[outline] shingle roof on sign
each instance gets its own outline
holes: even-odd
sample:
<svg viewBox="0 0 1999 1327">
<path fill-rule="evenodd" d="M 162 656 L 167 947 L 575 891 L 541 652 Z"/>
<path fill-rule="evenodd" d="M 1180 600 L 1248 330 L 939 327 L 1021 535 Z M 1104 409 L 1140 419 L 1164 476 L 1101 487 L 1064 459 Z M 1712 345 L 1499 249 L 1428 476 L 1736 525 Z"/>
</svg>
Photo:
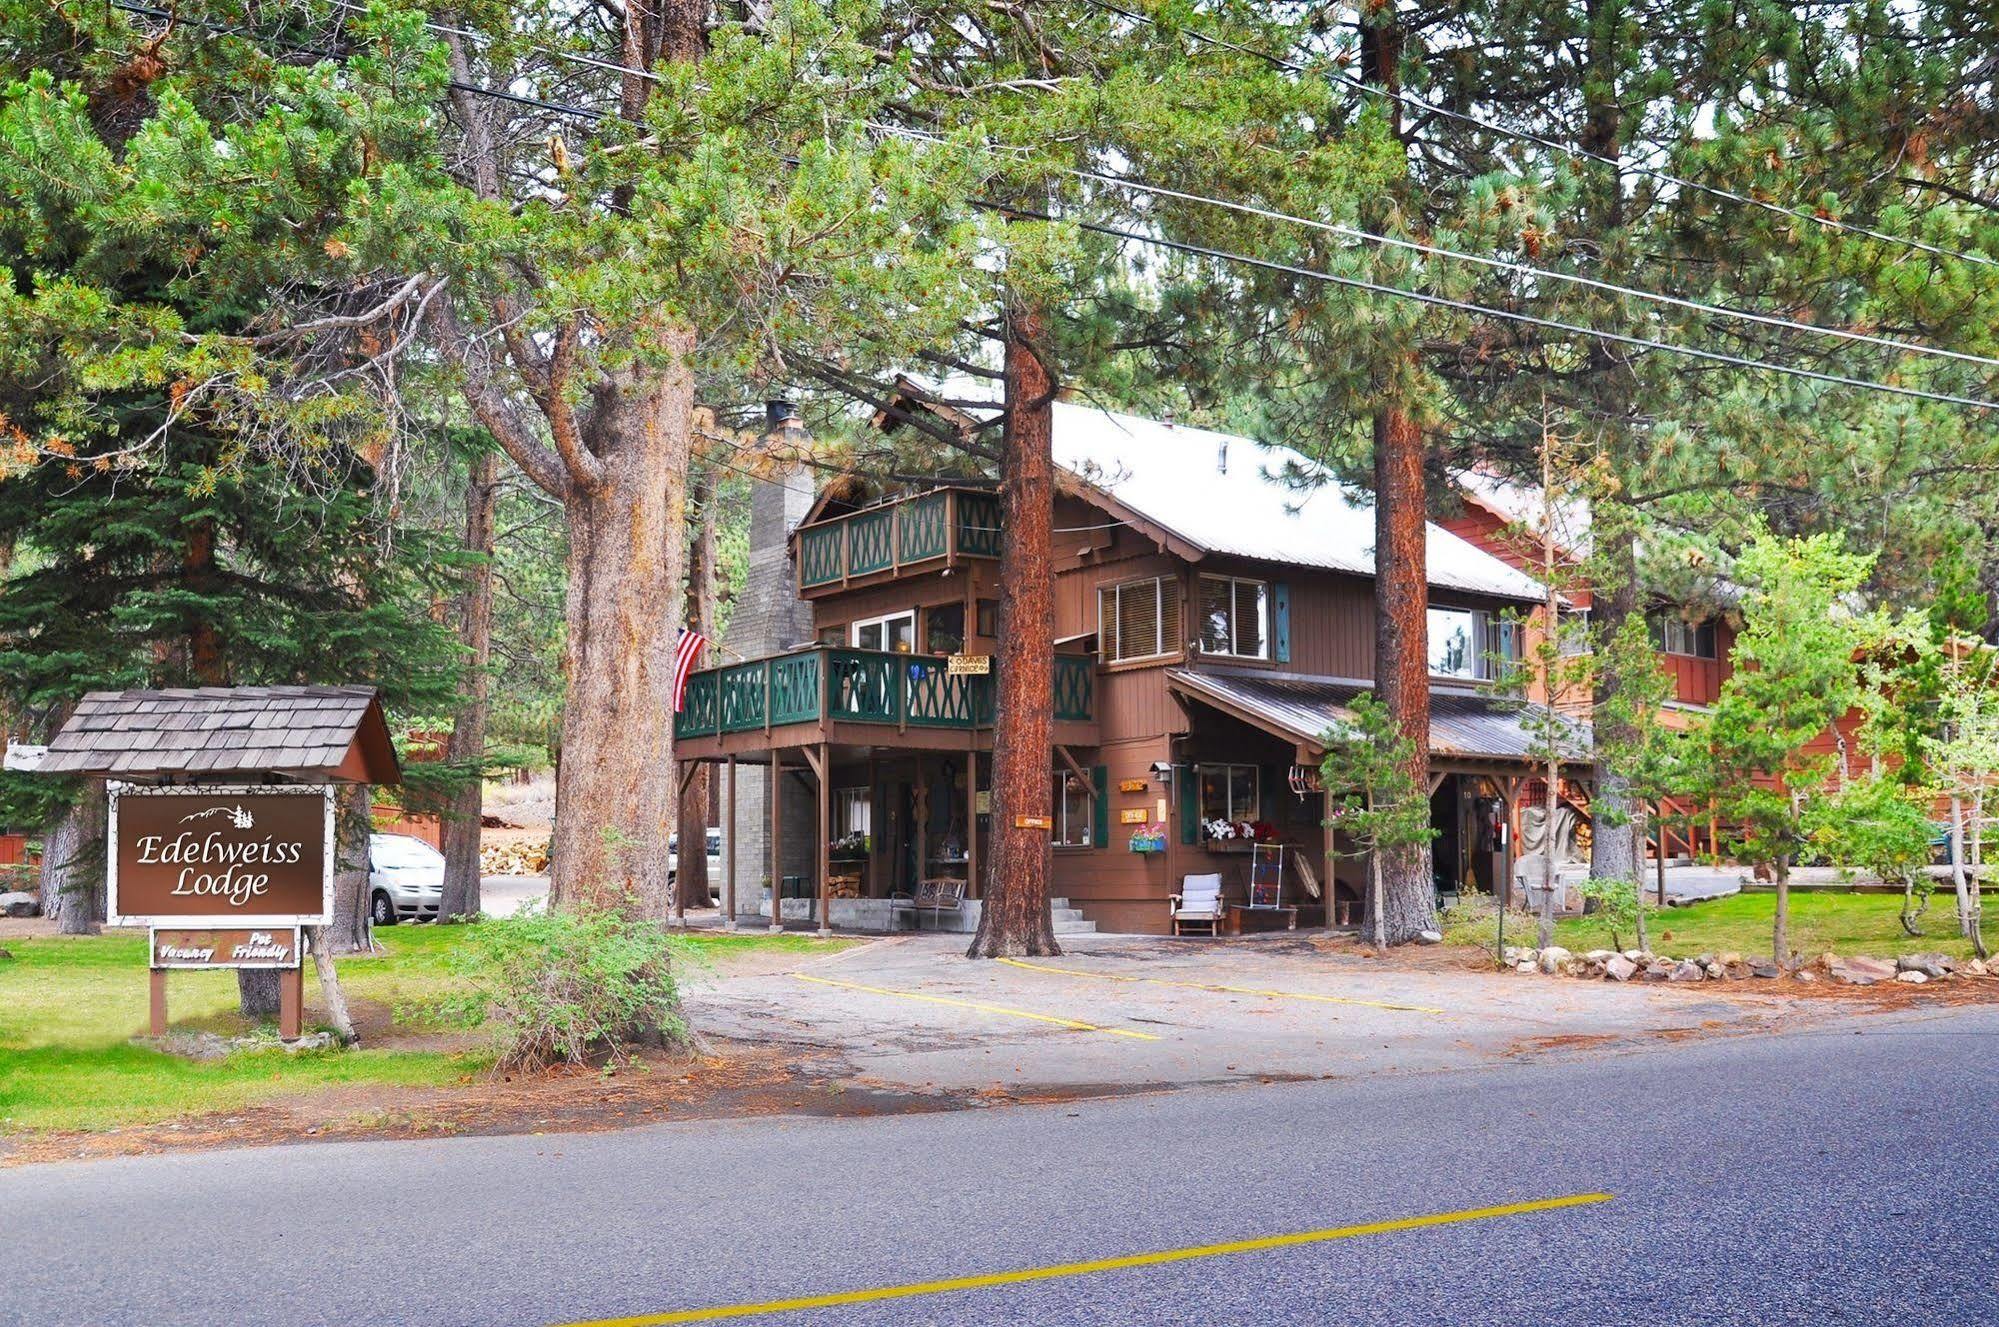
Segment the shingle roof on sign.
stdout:
<svg viewBox="0 0 1999 1327">
<path fill-rule="evenodd" d="M 167 774 L 249 774 L 330 775 L 347 761 L 358 740 L 371 782 L 394 782 L 399 773 L 375 687 L 328 685 L 104 691 L 87 693 L 50 745 L 40 771 L 128 778 Z"/>
<path fill-rule="evenodd" d="M 1337 483 L 1329 472 L 1296 451 L 1209 430 L 1151 420 L 1067 402 L 1053 405 L 1053 451 L 1056 464 L 1141 516 L 1207 552 L 1371 576 L 1375 574 L 1373 501 L 1368 493 Z M 1426 528 L 1427 580 L 1431 586 L 1515 600 L 1541 601 L 1545 594 L 1537 581 L 1466 540 L 1430 522 Z M 1312 478 L 1312 487 L 1298 487 L 1280 481 L 1284 471 Z"/>
<path fill-rule="evenodd" d="M 1198 699 L 1213 698 L 1263 727 L 1315 746 L 1323 734 L 1350 722 L 1348 706 L 1358 693 L 1369 689 L 1365 684 L 1345 679 L 1261 671 L 1200 668 L 1172 670 L 1167 674 L 1172 685 Z M 1432 689 L 1429 751 L 1433 756 L 1520 760 L 1538 757 L 1540 740 L 1525 722 L 1530 714 L 1546 714 L 1545 706 L 1528 706 L 1493 695 Z M 1591 746 L 1588 724 L 1570 719 L 1569 759 L 1586 759 Z"/>
</svg>

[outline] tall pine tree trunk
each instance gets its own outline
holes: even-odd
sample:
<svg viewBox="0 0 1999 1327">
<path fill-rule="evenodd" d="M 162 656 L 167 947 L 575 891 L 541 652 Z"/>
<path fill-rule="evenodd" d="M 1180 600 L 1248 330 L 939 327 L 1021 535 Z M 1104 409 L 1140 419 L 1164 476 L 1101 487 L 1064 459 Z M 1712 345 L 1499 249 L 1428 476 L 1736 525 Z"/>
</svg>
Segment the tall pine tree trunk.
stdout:
<svg viewBox="0 0 1999 1327">
<path fill-rule="evenodd" d="M 555 329 L 535 338 L 520 333 L 514 297 L 501 293 L 485 309 L 513 368 L 514 380 L 502 380 L 492 360 L 492 342 L 472 337 L 445 298 L 430 309 L 442 352 L 465 375 L 464 392 L 472 411 L 531 480 L 562 502 L 569 536 L 566 601 L 566 694 L 559 748 L 550 905 L 605 905 L 659 920 L 669 915 L 667 844 L 674 798 L 671 722 L 672 660 L 686 550 L 684 511 L 695 401 L 691 361 L 697 329 L 662 318 L 620 346 L 578 378 L 584 317 L 577 311 L 555 314 Z M 655 84 L 648 71 L 661 62 L 692 63 L 705 55 L 705 0 L 628 0 L 613 11 L 621 36 L 620 114 L 626 121 L 641 121 Z M 496 145 L 471 97 L 460 88 L 452 93 L 453 108 L 466 125 L 468 162 L 479 196 L 499 200 L 502 180 Z M 463 44 L 447 42 L 454 80 L 469 86 L 472 76 Z M 518 411 L 522 388 L 543 417 L 531 428 Z M 613 210 L 629 208 L 632 191 L 620 184 L 609 195 Z"/>
<path fill-rule="evenodd" d="M 1053 782 L 1052 698 L 1053 662 L 1052 522 L 1053 518 L 1052 404 L 1056 388 L 1043 354 L 1043 322 L 1038 311 L 1012 305 L 1009 309 L 1005 359 L 1007 412 L 1001 445 L 1002 548 L 992 785 L 991 843 L 979 925 L 967 956 L 985 958 L 1058 954 L 1049 903 Z"/>
<path fill-rule="evenodd" d="M 572 484 L 565 498 L 570 535 L 565 666 L 567 681 L 556 806 L 550 905 L 597 904 L 663 920 L 668 915 L 667 844 L 675 784 L 671 745 L 673 659 L 685 560 L 685 491 L 694 403 L 690 332 L 678 328 L 662 337 L 665 362 L 648 367 L 602 393 L 591 421 L 591 450 L 598 459 L 596 481 Z"/>
<path fill-rule="evenodd" d="M 1636 514 L 1625 500 L 1636 464 L 1630 431 L 1630 368 L 1610 343 L 1594 340 L 1587 349 L 1590 371 L 1586 383 L 1599 427 L 1601 453 L 1618 485 L 1617 492 L 1598 503 L 1593 529 L 1600 565 L 1609 580 L 1592 595 L 1591 615 L 1597 641 L 1616 641 L 1630 615 L 1642 611 L 1638 581 Z M 1583 82 L 1583 147 L 1600 157 L 1616 160 L 1621 156 L 1626 111 L 1619 101 L 1619 47 L 1628 15 L 1621 4 L 1590 0 L 1586 6 L 1588 78 Z M 1628 880 L 1640 887 L 1642 852 L 1638 822 L 1643 807 L 1633 799 L 1625 775 L 1611 762 L 1598 759 L 1593 768 L 1591 875 L 1597 879 Z M 1593 235 L 1608 252 L 1627 222 L 1620 172 L 1591 163 L 1583 197 L 1582 233 Z M 1620 690 L 1615 652 L 1609 651 L 1594 692 L 1594 713 L 1601 715 Z M 1630 750 L 1637 736 L 1630 725 L 1601 720 L 1595 734 L 1600 749 Z"/>
<path fill-rule="evenodd" d="M 335 787 L 335 840 L 332 923 L 321 929 L 329 954 L 370 952 L 374 949 L 369 879 L 372 824 L 370 786 L 351 783 Z"/>
<path fill-rule="evenodd" d="M 1376 631 L 1375 691 L 1412 745 L 1409 773 L 1419 796 L 1427 796 L 1430 780 L 1428 764 L 1430 705 L 1427 628 L 1426 521 L 1422 434 L 1413 419 L 1402 409 L 1390 406 L 1375 417 Z M 1381 932 L 1389 944 L 1404 943 L 1437 926 L 1436 896 L 1430 843 L 1388 849 L 1384 854 Z"/>
<path fill-rule="evenodd" d="M 105 787 L 95 780 L 88 781 L 78 801 L 44 833 L 38 888 L 42 912 L 55 919 L 59 933 L 69 935 L 92 934 L 105 917 L 105 848 L 108 813 Z"/>
<path fill-rule="evenodd" d="M 680 837 L 676 914 L 683 914 L 687 908 L 708 908 L 712 901 L 706 844 L 712 792 L 712 766 L 704 761 L 693 770 L 680 801 L 677 821 Z M 686 624 L 711 640 L 715 639 L 717 478 L 711 469 L 698 476 L 691 494 L 696 513 L 687 574 Z"/>
<path fill-rule="evenodd" d="M 488 449 L 472 460 L 466 488 L 465 546 L 481 559 L 470 571 L 460 605 L 460 638 L 468 653 L 466 703 L 456 714 L 445 759 L 472 768 L 472 779 L 454 795 L 443 825 L 444 878 L 438 920 L 476 919 L 481 910 L 481 817 L 483 813 L 483 770 L 489 709 L 495 524 L 500 456 Z"/>
<path fill-rule="evenodd" d="M 1420 796 L 1429 790 L 1428 754 L 1430 743 L 1427 619 L 1426 495 L 1423 473 L 1424 443 L 1420 428 L 1400 397 L 1408 369 L 1391 365 L 1382 373 L 1383 402 L 1373 418 L 1375 497 L 1375 691 L 1412 745 L 1409 773 Z M 1386 850 L 1381 865 L 1383 880 L 1377 933 L 1389 944 L 1406 942 L 1437 925 L 1431 845 L 1427 842 Z M 1404 35 L 1392 5 L 1363 9 L 1359 32 L 1362 78 L 1391 92 L 1399 90 Z M 1399 103 L 1387 102 L 1392 128 L 1400 133 Z"/>
</svg>

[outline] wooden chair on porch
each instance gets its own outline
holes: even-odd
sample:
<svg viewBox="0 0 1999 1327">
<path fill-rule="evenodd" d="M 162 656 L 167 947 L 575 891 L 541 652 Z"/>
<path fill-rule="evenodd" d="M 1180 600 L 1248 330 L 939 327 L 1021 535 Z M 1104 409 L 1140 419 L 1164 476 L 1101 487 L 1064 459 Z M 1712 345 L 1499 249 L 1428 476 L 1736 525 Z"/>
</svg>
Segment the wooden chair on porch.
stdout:
<svg viewBox="0 0 1999 1327">
<path fill-rule="evenodd" d="M 1205 926 L 1209 935 L 1217 935 L 1223 911 L 1221 874 L 1185 875 L 1181 892 L 1169 896 L 1172 934 L 1181 935 L 1185 926 Z"/>
</svg>

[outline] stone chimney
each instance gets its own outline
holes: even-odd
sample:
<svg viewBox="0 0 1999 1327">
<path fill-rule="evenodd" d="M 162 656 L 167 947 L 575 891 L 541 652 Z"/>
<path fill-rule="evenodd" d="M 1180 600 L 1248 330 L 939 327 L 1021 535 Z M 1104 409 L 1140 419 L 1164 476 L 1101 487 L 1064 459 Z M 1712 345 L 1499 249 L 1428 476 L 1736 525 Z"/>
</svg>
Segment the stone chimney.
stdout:
<svg viewBox="0 0 1999 1327">
<path fill-rule="evenodd" d="M 807 513 L 815 497 L 814 471 L 800 461 L 772 466 L 769 478 L 751 480 L 749 545 L 744 583 L 737 588 L 732 615 L 723 639 L 726 660 L 763 658 L 811 640 L 814 636 L 812 607 L 796 594 L 796 569 L 790 552 L 790 534 Z M 735 890 L 739 917 L 755 915 L 769 869 L 766 860 L 769 838 L 769 777 L 766 767 L 737 764 L 736 871 Z M 781 875 L 809 875 L 814 869 L 813 837 L 816 833 L 816 809 L 805 787 L 789 779 L 782 795 L 784 860 Z M 786 400 L 766 402 L 767 444 L 774 453 L 802 455 L 811 441 L 795 406 Z"/>
</svg>

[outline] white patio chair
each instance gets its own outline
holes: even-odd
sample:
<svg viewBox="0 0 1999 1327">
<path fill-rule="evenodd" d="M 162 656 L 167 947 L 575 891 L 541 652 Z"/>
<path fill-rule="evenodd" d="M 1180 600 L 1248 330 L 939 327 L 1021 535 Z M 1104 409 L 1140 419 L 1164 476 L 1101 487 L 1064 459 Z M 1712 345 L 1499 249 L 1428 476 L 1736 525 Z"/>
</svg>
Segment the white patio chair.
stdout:
<svg viewBox="0 0 1999 1327">
<path fill-rule="evenodd" d="M 1217 934 L 1223 909 L 1222 896 L 1222 875 L 1216 873 L 1184 876 L 1181 892 L 1170 896 L 1172 934 L 1181 935 L 1185 926 L 1205 926 L 1210 935 Z"/>
</svg>

